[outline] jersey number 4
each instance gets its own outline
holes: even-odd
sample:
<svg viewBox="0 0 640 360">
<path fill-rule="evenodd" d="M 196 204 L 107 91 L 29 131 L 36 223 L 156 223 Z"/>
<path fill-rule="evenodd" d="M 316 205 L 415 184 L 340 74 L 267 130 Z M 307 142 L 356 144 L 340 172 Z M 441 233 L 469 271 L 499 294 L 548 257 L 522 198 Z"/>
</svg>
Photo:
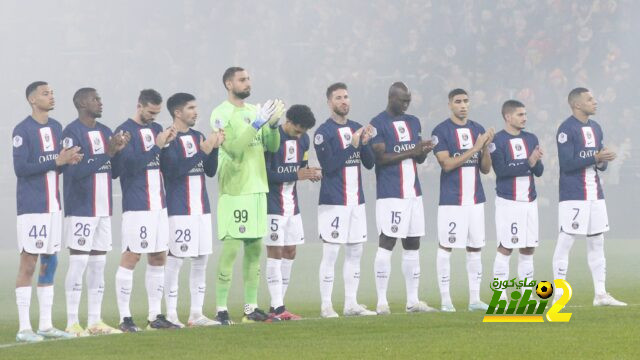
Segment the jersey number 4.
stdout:
<svg viewBox="0 0 640 360">
<path fill-rule="evenodd" d="M 31 237 L 35 239 L 38 237 L 42 237 L 46 238 L 47 236 L 47 232 L 46 225 L 42 225 L 42 226 L 38 232 L 37 227 L 35 224 L 34 226 L 32 226 L 29 232 L 29 237 Z"/>
</svg>

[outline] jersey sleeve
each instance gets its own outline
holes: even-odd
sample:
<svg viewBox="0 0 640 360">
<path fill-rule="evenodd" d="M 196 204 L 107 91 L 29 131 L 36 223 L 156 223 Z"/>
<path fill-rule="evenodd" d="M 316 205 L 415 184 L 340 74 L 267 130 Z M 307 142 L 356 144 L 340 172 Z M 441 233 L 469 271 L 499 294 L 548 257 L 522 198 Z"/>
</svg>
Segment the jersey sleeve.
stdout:
<svg viewBox="0 0 640 360">
<path fill-rule="evenodd" d="M 90 150 L 82 146 L 79 137 L 82 136 L 68 127 L 63 132 L 62 136 L 63 140 L 63 145 L 66 147 L 81 146 L 81 151 L 84 155 L 82 159 L 79 163 L 73 165 L 71 164 L 67 165 L 64 170 L 64 176 L 68 176 L 75 179 L 81 179 L 91 175 L 97 172 L 97 170 L 110 160 L 109 156 L 106 152 L 102 154 L 90 155 Z M 110 130 L 107 134 L 107 139 L 110 139 Z M 105 144 L 105 150 L 109 144 Z"/>
<path fill-rule="evenodd" d="M 360 150 L 361 155 L 362 163 L 366 169 L 371 169 L 374 167 L 375 163 L 375 154 L 372 147 L 371 143 L 369 143 L 365 145 L 361 145 Z"/>
<path fill-rule="evenodd" d="M 15 127 L 13 134 L 13 159 L 14 171 L 17 177 L 24 177 L 41 174 L 57 169 L 55 159 L 48 160 L 41 162 L 29 162 L 30 149 L 29 138 L 23 128 Z"/>
<path fill-rule="evenodd" d="M 450 154 L 448 148 L 447 138 L 445 130 L 443 126 L 437 126 L 432 132 L 432 139 L 435 135 L 435 139 L 437 143 L 433 149 L 433 153 L 436 154 L 439 152 L 446 151 Z"/>
<path fill-rule="evenodd" d="M 274 152 L 278 151 L 280 144 L 280 132 L 278 128 L 272 128 L 268 125 L 261 127 L 262 136 L 262 140 L 265 152 L 266 151 Z"/>
<path fill-rule="evenodd" d="M 329 173 L 333 173 L 342 168 L 348 159 L 349 153 L 345 150 L 337 148 L 335 144 L 332 140 L 325 132 L 318 129 L 315 134 L 314 141 L 314 146 L 318 160 L 324 172 Z"/>
<path fill-rule="evenodd" d="M 225 133 L 225 140 L 222 145 L 223 150 L 232 158 L 236 159 L 240 158 L 256 136 L 257 132 L 252 126 L 243 121 L 243 120 L 233 116 L 233 112 L 225 109 L 215 109 L 211 115 L 211 123 L 213 128 L 223 128 Z"/>
<path fill-rule="evenodd" d="M 380 121 L 379 122 L 377 118 L 374 118 L 370 123 L 375 129 L 376 135 L 372 138 L 370 142 L 371 144 L 375 144 L 384 143 L 384 129 Z"/>
<path fill-rule="evenodd" d="M 305 133 L 302 138 L 301 144 L 302 152 L 303 152 L 302 159 L 300 166 L 303 167 L 307 167 L 308 165 L 308 160 L 310 144 L 310 140 L 308 134 Z"/>
<path fill-rule="evenodd" d="M 561 126 L 558 130 L 556 138 L 557 142 L 558 154 L 561 171 L 567 172 L 571 172 L 585 168 L 589 166 L 595 165 L 595 159 L 593 156 L 582 158 L 574 155 L 574 145 L 577 140 L 572 130 L 566 126 Z"/>
<path fill-rule="evenodd" d="M 538 160 L 535 165 L 531 168 L 531 172 L 537 177 L 543 176 L 542 175 L 544 171 L 544 166 L 542 162 L 542 160 Z M 535 149 L 539 144 L 538 138 L 535 135 L 531 134 L 530 147 L 531 149 Z"/>
</svg>

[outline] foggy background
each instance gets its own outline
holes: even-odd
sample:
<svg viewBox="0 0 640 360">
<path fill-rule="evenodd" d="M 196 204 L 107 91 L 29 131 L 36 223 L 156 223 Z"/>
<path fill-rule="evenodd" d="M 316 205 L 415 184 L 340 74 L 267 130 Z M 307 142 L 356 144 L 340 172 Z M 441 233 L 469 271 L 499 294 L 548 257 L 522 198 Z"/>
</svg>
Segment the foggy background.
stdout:
<svg viewBox="0 0 640 360">
<path fill-rule="evenodd" d="M 635 206 L 640 199 L 636 184 L 640 176 L 640 163 L 630 155 L 638 145 L 638 125 L 634 115 L 640 110 L 636 98 L 640 50 L 638 46 L 640 3 L 629 0 L 587 1 L 524 0 L 472 1 L 263 1 L 57 1 L 26 1 L 4 0 L 0 2 L 0 107 L 3 113 L 0 131 L 4 139 L 0 146 L 0 227 L 4 234 L 0 248 L 16 248 L 16 178 L 13 172 L 11 131 L 16 124 L 31 113 L 23 91 L 34 80 L 47 80 L 55 92 L 56 108 L 50 115 L 65 126 L 77 117 L 71 96 L 79 87 L 96 87 L 105 106 L 101 121 L 112 129 L 134 114 L 138 92 L 145 87 L 158 90 L 165 100 L 175 92 L 190 92 L 197 97 L 200 117 L 196 128 L 208 135 L 210 111 L 227 97 L 220 77 L 228 66 L 245 66 L 253 80 L 251 103 L 281 96 L 287 104 L 305 103 L 313 109 L 319 126 L 329 116 L 324 93 L 329 84 L 339 81 L 347 83 L 352 103 L 350 118 L 364 124 L 385 108 L 388 86 L 395 81 L 404 81 L 412 90 L 413 100 L 408 112 L 420 117 L 424 136 L 448 116 L 447 92 L 456 86 L 468 90 L 471 100 L 471 119 L 497 130 L 504 128 L 499 106 L 510 97 L 525 102 L 530 117 L 526 128 L 538 136 L 544 152 L 545 174 L 537 181 L 542 241 L 555 242 L 557 230 L 558 168 L 555 134 L 558 124 L 571 114 L 565 98 L 572 87 L 587 86 L 600 102 L 596 120 L 603 126 L 605 144 L 618 152 L 618 158 L 602 176 L 611 229 L 608 238 L 635 238 Z M 431 154 L 426 165 L 418 167 L 424 195 L 427 232 L 424 246 L 436 246 L 436 213 L 439 190 L 439 167 Z M 307 241 L 317 241 L 316 220 L 319 184 L 298 183 Z M 494 205 L 494 174 L 482 178 L 487 199 L 486 212 L 487 246 L 495 247 Z M 371 243 L 375 243 L 375 179 L 373 171 L 363 171 Z M 118 180 L 114 182 L 113 250 L 119 252 L 121 203 Z M 209 194 L 215 205 L 217 197 L 217 179 L 208 181 Z M 165 127 L 171 124 L 165 105 L 157 121 Z M 318 164 L 313 149 L 310 155 L 311 164 Z"/>
</svg>

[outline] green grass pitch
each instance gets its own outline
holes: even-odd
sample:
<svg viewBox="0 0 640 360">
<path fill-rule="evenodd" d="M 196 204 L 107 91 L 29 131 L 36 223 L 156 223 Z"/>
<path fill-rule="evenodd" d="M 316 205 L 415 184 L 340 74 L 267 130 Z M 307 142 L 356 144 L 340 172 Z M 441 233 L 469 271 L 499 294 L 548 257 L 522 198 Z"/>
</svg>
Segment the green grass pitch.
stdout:
<svg viewBox="0 0 640 360">
<path fill-rule="evenodd" d="M 389 294 L 393 315 L 382 317 L 319 319 L 318 265 L 322 248 L 316 242 L 299 247 L 286 302 L 289 309 L 304 316 L 304 321 L 269 324 L 256 324 L 171 331 L 147 331 L 140 333 L 86 338 L 62 341 L 48 341 L 38 344 L 16 344 L 17 314 L 13 290 L 17 265 L 16 252 L 9 250 L 0 251 L 0 273 L 5 274 L 0 280 L 2 290 L 0 320 L 0 359 L 197 359 L 221 358 L 240 359 L 293 359 L 448 358 L 510 358 L 522 356 L 562 358 L 633 358 L 638 356 L 640 331 L 640 275 L 639 248 L 636 241 L 607 239 L 608 289 L 615 297 L 631 304 L 625 308 L 595 308 L 591 305 L 593 290 L 590 273 L 587 265 L 584 240 L 577 240 L 571 256 L 568 280 L 573 288 L 573 297 L 564 311 L 573 313 L 570 323 L 510 323 L 482 324 L 483 313 L 466 311 L 467 287 L 464 251 L 455 251 L 452 257 L 452 297 L 459 312 L 410 315 L 404 313 L 404 282 L 400 268 L 400 247 L 394 252 Z M 424 240 L 421 254 L 422 276 L 420 295 L 432 306 L 439 306 L 439 297 L 435 277 L 435 243 Z M 359 301 L 373 308 L 376 300 L 373 267 L 376 245 L 371 242 L 366 245 L 362 265 Z M 113 282 L 119 254 L 115 249 L 108 259 L 103 316 L 106 322 L 114 326 L 118 320 Z M 67 255 L 62 253 L 56 279 L 56 294 L 54 306 L 54 325 L 63 329 L 66 324 L 63 283 L 67 267 Z M 132 303 L 134 319 L 140 327 L 146 324 L 146 298 L 142 265 L 136 270 Z M 543 242 L 535 258 L 537 280 L 551 280 L 551 257 L 555 240 Z M 232 318 L 239 322 L 242 308 L 241 270 L 237 265 L 229 303 Z M 214 247 L 214 254 L 209 261 L 205 313 L 212 316 L 214 311 L 214 278 L 218 249 Z M 181 275 L 179 313 L 182 321 L 186 322 L 189 299 L 187 281 L 189 261 L 185 261 Z M 484 274 L 482 298 L 488 302 L 494 247 L 488 245 L 483 254 Z M 333 305 L 341 313 L 343 294 L 340 257 L 337 263 Z M 260 292 L 260 306 L 268 309 L 268 293 L 263 279 Z M 32 324 L 37 327 L 37 300 L 34 293 L 32 300 Z M 86 321 L 86 292 L 80 310 L 82 322 Z M 516 274 L 515 259 L 512 259 L 511 275 Z"/>
</svg>

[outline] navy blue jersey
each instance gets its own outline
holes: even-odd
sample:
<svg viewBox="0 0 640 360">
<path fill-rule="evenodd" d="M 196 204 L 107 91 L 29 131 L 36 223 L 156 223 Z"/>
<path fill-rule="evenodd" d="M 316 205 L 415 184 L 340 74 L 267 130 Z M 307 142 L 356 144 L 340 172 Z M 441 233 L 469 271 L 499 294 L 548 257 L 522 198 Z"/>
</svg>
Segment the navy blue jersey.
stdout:
<svg viewBox="0 0 640 360">
<path fill-rule="evenodd" d="M 512 135 L 503 130 L 495 135 L 491 149 L 492 166 L 496 174 L 496 188 L 497 196 L 509 200 L 529 202 L 534 201 L 537 197 L 534 179 L 534 175 L 538 177 L 542 175 L 544 168 L 542 162 L 539 160 L 532 169 L 529 165 L 528 159 L 532 152 L 539 143 L 537 137 L 532 133 L 521 131 L 519 135 Z"/>
<path fill-rule="evenodd" d="M 606 165 L 599 168 L 596 165 L 595 154 L 603 148 L 603 133 L 599 124 L 593 120 L 589 119 L 586 124 L 571 116 L 560 125 L 557 132 L 557 143 L 560 169 L 559 186 L 559 200 L 589 200 L 604 199 L 598 171 L 605 171 Z"/>
<path fill-rule="evenodd" d="M 440 179 L 440 205 L 467 205 L 481 203 L 485 203 L 485 196 L 480 178 L 480 165 L 481 153 L 479 152 L 474 155 L 461 166 L 448 172 L 441 170 Z M 450 157 L 457 157 L 472 148 L 478 136 L 486 131 L 480 124 L 468 119 L 464 126 L 456 125 L 451 119 L 447 119 L 435 127 L 431 134 L 437 138 L 437 144 L 433 150 L 434 154 L 443 151 L 447 151 Z"/>
<path fill-rule="evenodd" d="M 157 135 L 162 131 L 162 126 L 154 122 L 145 126 L 140 125 L 132 119 L 128 119 L 116 129 L 115 133 L 122 131 L 131 133 L 131 138 L 129 142 L 113 159 L 113 169 L 115 176 L 120 178 L 122 193 L 122 211 L 136 211 L 159 210 L 165 208 L 165 194 L 162 175 L 160 168 L 160 155 L 161 149 L 155 144 Z"/>
<path fill-rule="evenodd" d="M 319 204 L 324 205 L 357 205 L 365 202 L 362 186 L 360 165 L 361 161 L 368 170 L 374 167 L 375 157 L 370 143 L 357 149 L 351 146 L 352 134 L 363 126 L 349 119 L 345 125 L 337 123 L 330 118 L 319 126 L 314 135 L 314 145 L 319 162 L 322 168 L 322 175 Z"/>
<path fill-rule="evenodd" d="M 160 161 L 162 173 L 165 183 L 168 216 L 210 214 L 210 205 L 206 188 L 205 175 L 212 177 L 216 174 L 218 159 L 218 148 L 214 149 L 209 155 L 200 150 L 200 141 L 205 139 L 201 133 L 193 129 L 189 129 L 186 133 L 181 133 L 161 151 Z"/>
<path fill-rule="evenodd" d="M 79 164 L 65 166 L 63 171 L 64 177 L 64 200 L 65 216 L 80 216 L 84 217 L 111 216 L 112 212 L 112 197 L 111 180 L 112 176 L 111 159 L 108 153 L 109 141 L 113 132 L 106 126 L 98 122 L 94 128 L 88 127 L 77 119 L 64 128 L 62 144 L 65 149 L 76 146 L 80 147 L 80 152 L 85 155 Z"/>
<path fill-rule="evenodd" d="M 376 135 L 372 140 L 373 144 L 381 143 L 385 145 L 385 153 L 398 153 L 413 149 L 421 140 L 421 127 L 418 117 L 406 114 L 394 117 L 385 110 L 372 119 L 371 124 L 376 130 Z M 376 166 L 375 170 L 377 182 L 377 198 L 414 198 L 422 195 L 420 183 L 418 178 L 415 158 L 410 158 L 395 164 Z"/>
<path fill-rule="evenodd" d="M 308 134 L 303 134 L 300 138 L 292 137 L 286 134 L 280 125 L 280 146 L 277 152 L 265 152 L 265 159 L 269 188 L 269 192 L 267 197 L 268 203 L 268 214 L 288 216 L 294 215 L 299 213 L 297 190 L 296 184 L 297 180 L 297 172 L 300 167 L 306 167 L 308 160 L 308 151 L 310 146 L 310 142 Z"/>
<path fill-rule="evenodd" d="M 58 172 L 55 161 L 60 151 L 60 141 L 63 127 L 55 120 L 50 117 L 45 125 L 40 124 L 29 115 L 13 129 L 13 159 L 14 171 L 17 177 L 16 197 L 17 201 L 17 215 L 32 213 L 47 213 L 60 211 L 60 197 L 58 187 Z"/>
</svg>

